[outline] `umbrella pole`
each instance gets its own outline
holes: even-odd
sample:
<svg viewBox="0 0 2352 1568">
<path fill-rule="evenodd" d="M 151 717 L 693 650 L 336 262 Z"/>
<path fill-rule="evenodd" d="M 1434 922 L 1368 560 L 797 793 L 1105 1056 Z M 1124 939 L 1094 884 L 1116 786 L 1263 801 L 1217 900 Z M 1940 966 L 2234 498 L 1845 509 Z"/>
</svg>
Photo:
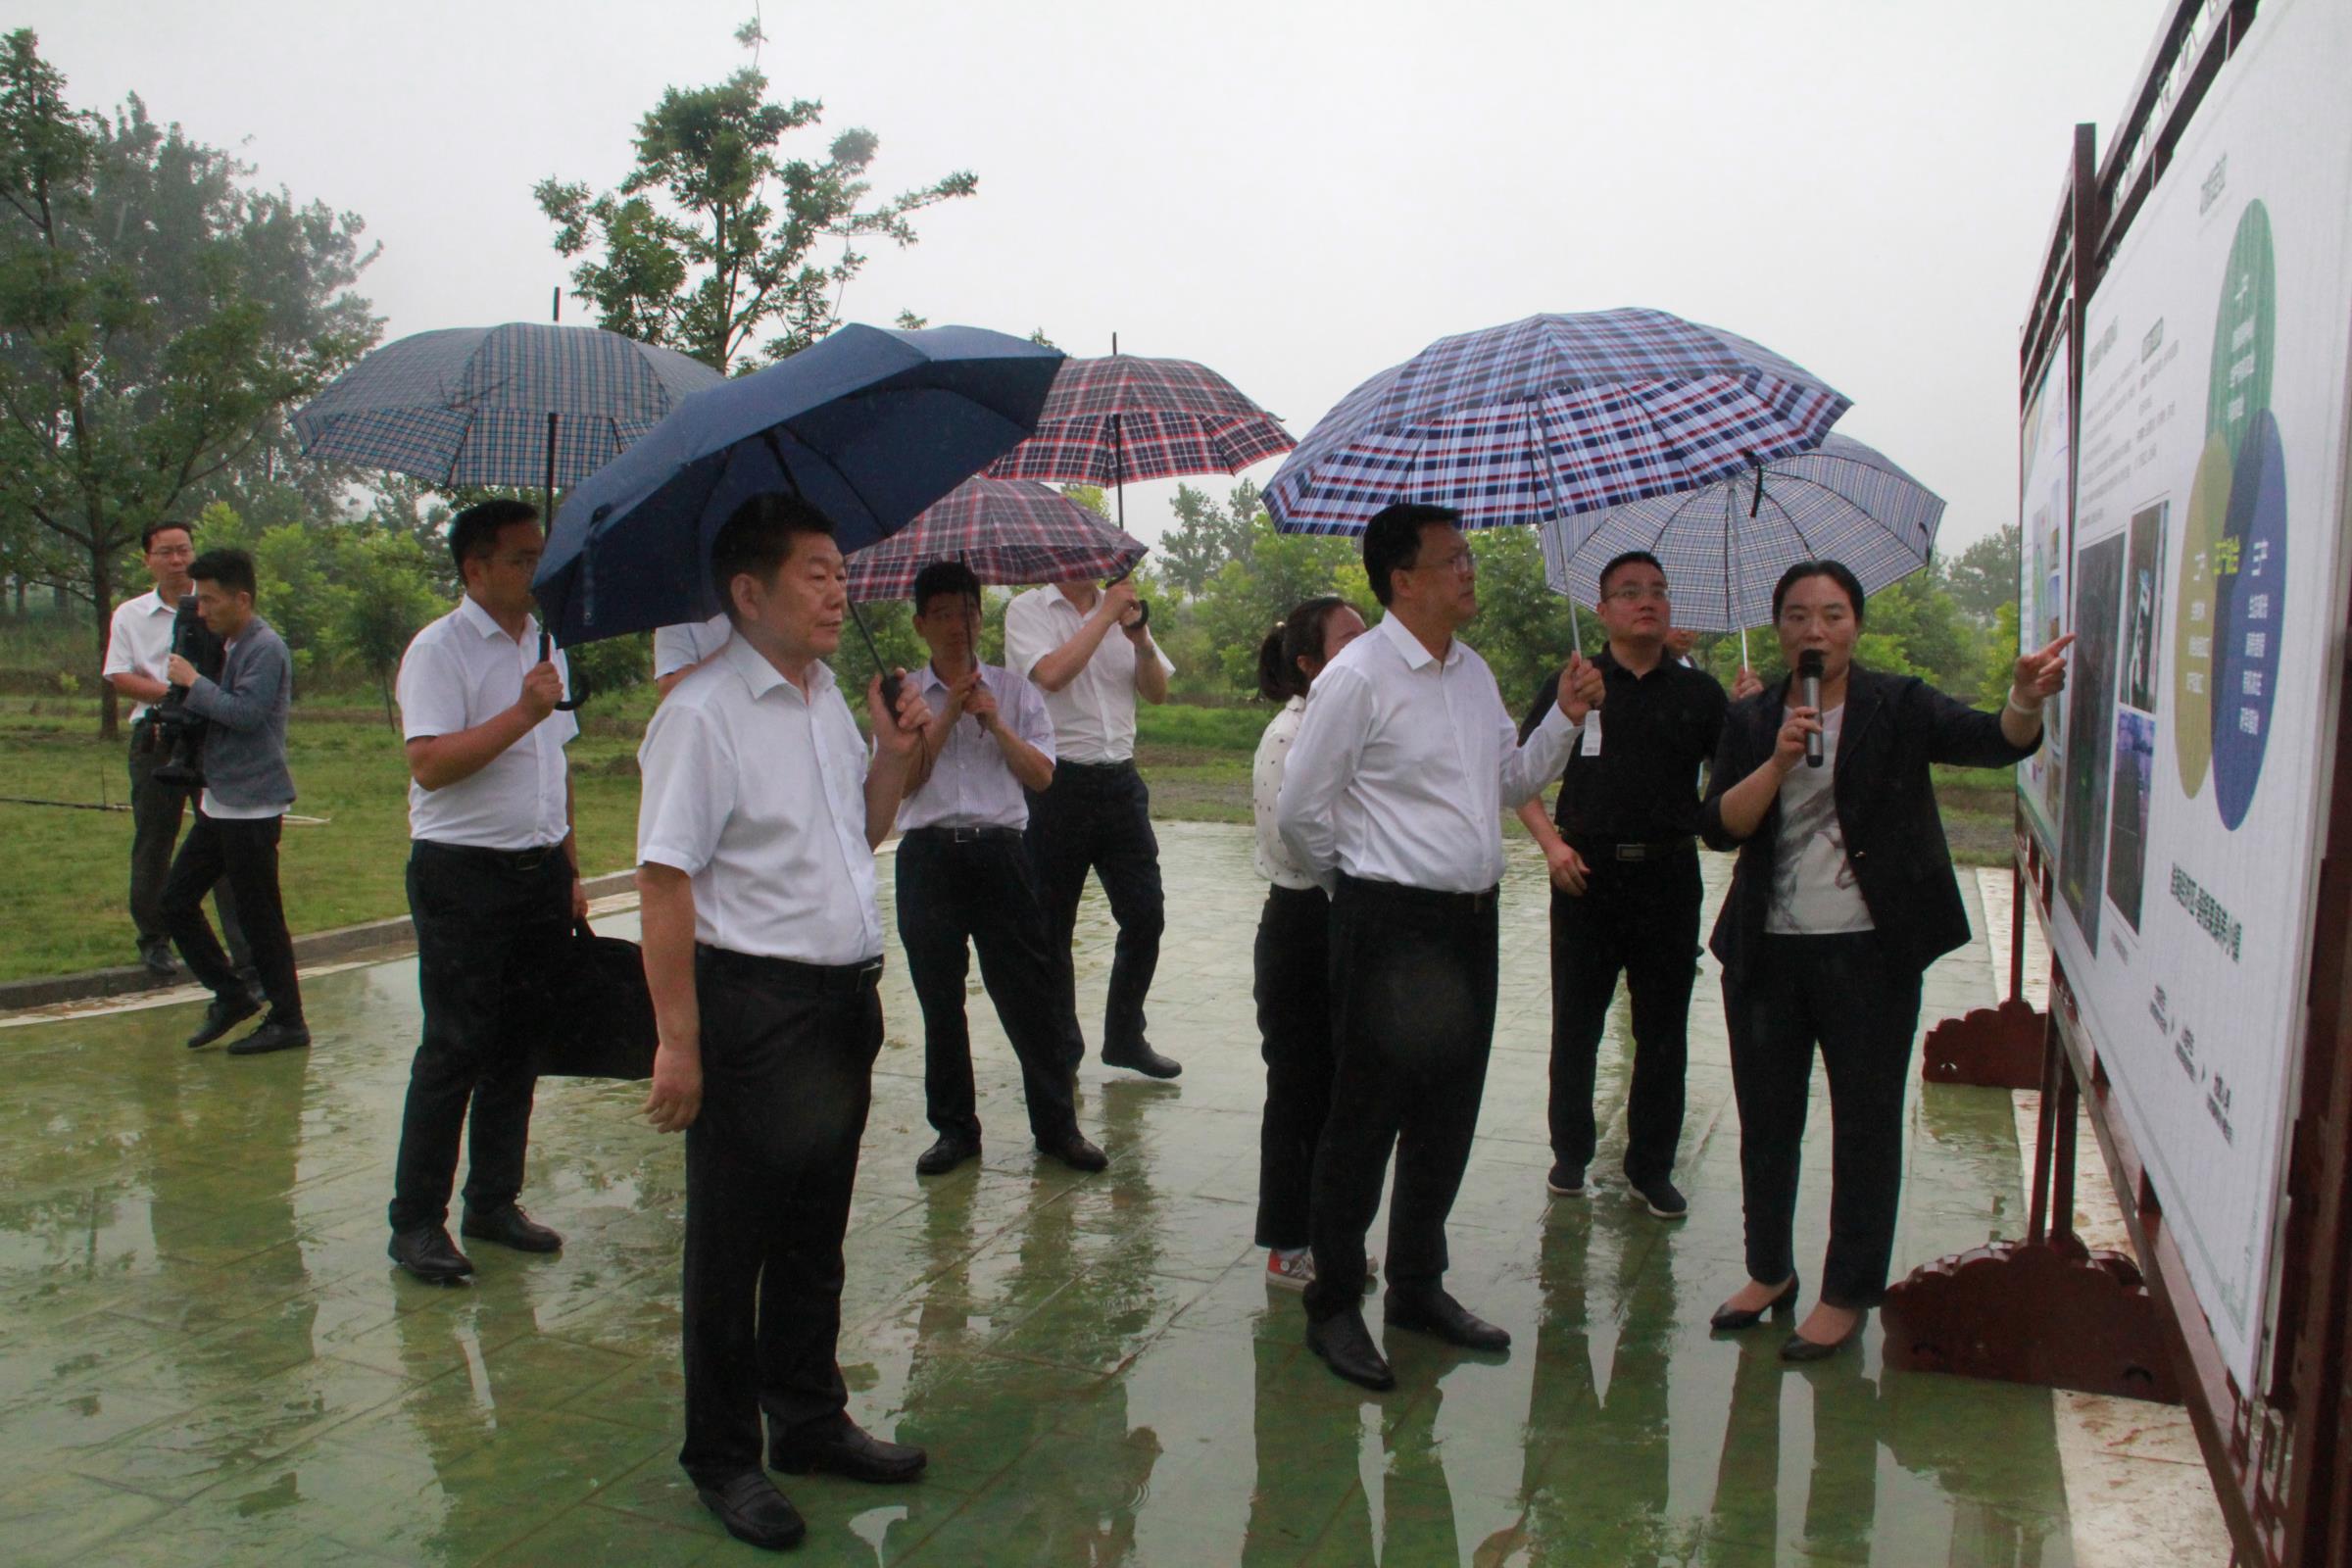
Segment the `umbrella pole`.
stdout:
<svg viewBox="0 0 2352 1568">
<path fill-rule="evenodd" d="M 1114 411 L 1111 416 L 1111 428 L 1117 526 L 1124 532 L 1124 474 L 1122 422 L 1120 414 Z M 1119 352 L 1117 335 L 1114 331 L 1111 335 L 1111 355 L 1116 358 Z"/>
<path fill-rule="evenodd" d="M 848 601 L 849 610 L 882 683 L 882 693 L 885 705 L 895 716 L 900 687 L 900 679 L 885 666 L 869 628 L 854 598 Z"/>
</svg>

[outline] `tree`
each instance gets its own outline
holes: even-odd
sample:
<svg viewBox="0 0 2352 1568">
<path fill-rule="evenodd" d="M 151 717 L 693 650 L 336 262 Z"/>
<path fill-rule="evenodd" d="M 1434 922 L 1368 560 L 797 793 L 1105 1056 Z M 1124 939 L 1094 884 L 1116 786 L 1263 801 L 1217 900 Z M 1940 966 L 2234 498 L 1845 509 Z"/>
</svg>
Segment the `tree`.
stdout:
<svg viewBox="0 0 2352 1568">
<path fill-rule="evenodd" d="M 1989 626 L 2002 606 L 2015 606 L 2019 589 L 2019 554 L 2021 535 L 2019 524 L 2011 522 L 1967 547 L 1951 560 L 1943 577 L 1958 610 L 1981 625 Z"/>
<path fill-rule="evenodd" d="M 1493 670 L 1508 710 L 1516 720 L 1544 680 L 1557 672 L 1575 645 L 1575 631 L 1583 631 L 1596 653 L 1602 638 L 1596 614 L 1582 613 L 1572 622 L 1568 598 L 1548 588 L 1539 531 L 1528 526 L 1507 526 L 1474 531 L 1468 536 L 1478 568 L 1479 613 L 1464 633 Z"/>
<path fill-rule="evenodd" d="M 1353 540 L 1279 533 L 1262 514 L 1245 535 L 1242 546 L 1218 567 L 1193 605 L 1196 622 L 1215 660 L 1225 691 L 1246 696 L 1256 689 L 1257 653 L 1264 636 L 1299 603 L 1316 597 L 1343 592 L 1369 613 L 1371 603 Z M 1174 580 L 1163 560 L 1163 579 Z"/>
<path fill-rule="evenodd" d="M 110 120 L 67 105 L 64 77 L 40 58 L 34 33 L 21 28 L 0 41 L 0 514 L 28 516 L 51 541 L 71 591 L 87 602 L 101 658 L 115 600 L 144 524 L 170 515 L 262 441 L 287 407 L 314 392 L 374 340 L 381 323 L 349 289 L 371 258 L 359 252 L 360 219 L 243 184 L 252 170 L 170 127 L 157 126 L 134 95 Z M 105 688 L 100 735 L 116 733 L 117 702 Z"/>
<path fill-rule="evenodd" d="M 361 526 L 336 531 L 334 542 L 337 575 L 345 591 L 332 630 L 340 663 L 369 676 L 377 686 L 388 724 L 398 725 L 393 697 L 394 676 L 413 637 L 446 610 L 429 554 L 416 534 L 387 528 Z"/>
<path fill-rule="evenodd" d="M 1222 508 L 1206 493 L 1182 484 L 1170 505 L 1179 522 L 1163 532 L 1156 556 L 1164 578 L 1185 593 L 1198 596 L 1227 563 L 1241 558 L 1250 552 L 1263 510 L 1256 485 L 1246 479 L 1234 486 Z"/>
<path fill-rule="evenodd" d="M 963 171 L 872 205 L 867 174 L 880 143 L 872 131 L 854 127 L 835 136 L 822 159 L 787 157 L 779 150 L 787 134 L 819 125 L 824 106 L 816 100 L 768 101 L 769 80 L 758 68 L 759 25 L 755 21 L 736 34 L 753 52 L 753 63 L 714 86 L 668 89 L 639 123 L 635 166 L 615 189 L 593 195 L 588 184 L 547 178 L 533 188 L 540 209 L 556 226 L 555 247 L 566 258 L 590 255 L 572 272 L 576 295 L 596 308 L 605 328 L 688 352 L 723 373 L 762 329 L 774 329 L 758 351 L 766 361 L 780 359 L 822 338 L 839 323 L 842 292 L 869 259 L 857 246 L 875 237 L 908 247 L 917 240 L 910 215 L 939 202 L 973 193 L 977 175 Z M 836 240 L 841 250 L 829 264 L 816 253 Z M 773 186 L 782 210 L 767 198 Z"/>
</svg>

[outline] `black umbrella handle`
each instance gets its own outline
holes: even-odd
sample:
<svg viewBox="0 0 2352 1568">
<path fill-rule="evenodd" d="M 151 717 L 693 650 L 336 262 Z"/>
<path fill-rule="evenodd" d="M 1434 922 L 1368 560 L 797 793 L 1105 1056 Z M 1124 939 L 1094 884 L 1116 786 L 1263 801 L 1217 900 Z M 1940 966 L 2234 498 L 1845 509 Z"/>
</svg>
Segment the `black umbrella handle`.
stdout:
<svg viewBox="0 0 2352 1568">
<path fill-rule="evenodd" d="M 566 700 L 559 700 L 555 706 L 557 711 L 572 712 L 582 706 L 587 696 L 587 684 L 575 670 L 571 675 L 572 696 Z M 539 660 L 544 663 L 552 659 L 553 648 L 551 635 L 542 627 L 539 638 Z"/>
</svg>

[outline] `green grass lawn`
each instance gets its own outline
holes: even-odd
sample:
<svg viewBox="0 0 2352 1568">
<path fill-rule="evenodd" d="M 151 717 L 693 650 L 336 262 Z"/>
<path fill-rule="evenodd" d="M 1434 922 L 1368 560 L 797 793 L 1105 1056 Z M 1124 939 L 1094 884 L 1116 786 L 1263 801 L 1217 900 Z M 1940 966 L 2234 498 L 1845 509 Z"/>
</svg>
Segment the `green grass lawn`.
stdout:
<svg viewBox="0 0 2352 1568">
<path fill-rule="evenodd" d="M 405 912 L 406 774 L 399 737 L 363 699 L 324 695 L 299 705 L 288 736 L 300 815 L 325 820 L 287 826 L 281 852 L 281 882 L 293 930 L 309 932 Z M 124 905 L 131 825 L 128 814 L 0 803 L 0 825 L 17 877 L 15 895 L 0 911 L 0 980 L 65 973 L 129 962 L 134 956 Z M 1138 758 L 1151 786 L 1155 818 L 1248 823 L 1251 755 L 1271 710 L 1256 704 L 1243 708 L 1148 707 L 1139 716 Z M 92 804 L 126 800 L 123 743 L 95 740 L 97 703 L 89 697 L 28 699 L 0 697 L 0 795 Z M 592 874 L 624 868 L 632 858 L 638 791 L 634 753 L 654 697 L 649 687 L 594 699 L 572 755 L 583 866 Z M 2001 773 L 1938 769 L 1937 784 L 1955 858 L 1966 863 L 2007 863 L 2011 790 Z"/>
</svg>

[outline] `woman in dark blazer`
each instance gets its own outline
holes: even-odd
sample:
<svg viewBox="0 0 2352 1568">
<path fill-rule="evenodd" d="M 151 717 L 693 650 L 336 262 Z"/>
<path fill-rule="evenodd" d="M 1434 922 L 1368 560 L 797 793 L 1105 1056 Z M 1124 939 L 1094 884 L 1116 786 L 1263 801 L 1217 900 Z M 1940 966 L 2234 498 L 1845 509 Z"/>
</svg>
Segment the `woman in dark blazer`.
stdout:
<svg viewBox="0 0 2352 1568">
<path fill-rule="evenodd" d="M 2002 711 L 1980 712 L 1912 677 L 1879 674 L 1851 663 L 1864 619 L 1864 594 L 1852 571 L 1831 560 L 1792 565 L 1774 589 L 1774 622 L 1789 668 L 1816 650 L 1822 658 L 1819 710 L 1803 705 L 1793 676 L 1730 708 L 1700 819 L 1706 843 L 1740 855 L 1709 947 L 1721 962 L 1735 1089 L 1740 1118 L 1747 1282 L 1713 1318 L 1717 1329 L 1743 1329 L 1797 1298 L 1791 1230 L 1813 1054 L 1818 1046 L 1829 1077 L 1834 1132 L 1830 1237 L 1818 1303 L 1781 1351 L 1790 1361 L 1825 1358 L 1848 1341 L 1886 1287 L 1901 1170 L 1901 1118 L 1924 968 L 1970 938 L 1931 783 L 1930 765 L 2010 766 L 2039 747 L 2042 702 L 2063 685 L 2067 637 L 2020 660 Z M 1822 737 L 1823 764 L 1807 766 L 1807 744 Z"/>
</svg>

